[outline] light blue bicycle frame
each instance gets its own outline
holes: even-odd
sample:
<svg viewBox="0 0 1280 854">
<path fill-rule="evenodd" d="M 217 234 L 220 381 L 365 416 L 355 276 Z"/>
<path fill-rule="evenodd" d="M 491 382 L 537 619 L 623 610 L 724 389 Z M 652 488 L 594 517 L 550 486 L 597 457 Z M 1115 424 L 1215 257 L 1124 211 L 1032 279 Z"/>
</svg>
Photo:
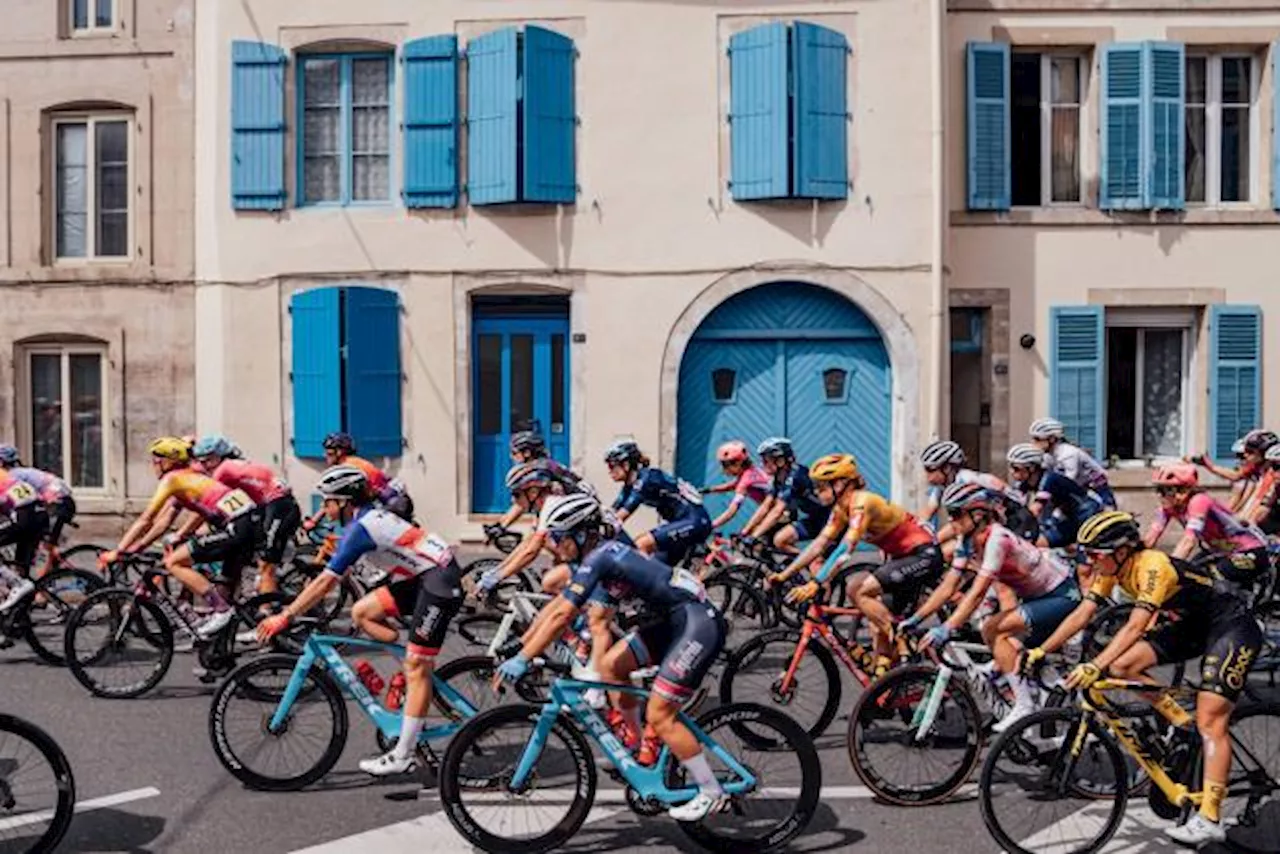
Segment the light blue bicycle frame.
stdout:
<svg viewBox="0 0 1280 854">
<path fill-rule="evenodd" d="M 520 759 L 509 785 L 512 790 L 520 791 L 529 779 L 562 707 L 576 720 L 610 760 L 613 766 L 640 797 L 666 804 L 684 803 L 692 799 L 698 792 L 696 785 L 669 789 L 664 779 L 669 749 L 664 743 L 657 761 L 650 767 L 641 766 L 618 739 L 608 725 L 584 698 L 584 692 L 592 688 L 608 689 L 647 698 L 650 691 L 634 686 L 563 678 L 553 681 L 549 700 L 543 707 L 533 734 Z M 725 793 L 731 796 L 743 795 L 755 789 L 758 783 L 757 777 L 702 730 L 681 709 L 677 716 L 710 755 L 717 757 L 732 773 L 732 779 L 720 781 Z"/>
<path fill-rule="evenodd" d="M 402 660 L 406 652 L 405 647 L 361 638 L 313 634 L 308 639 L 279 704 L 268 726 L 273 733 L 279 731 L 287 719 L 293 704 L 302 690 L 308 673 L 318 658 L 323 661 L 329 673 L 350 697 L 356 700 L 366 716 L 388 740 L 398 739 L 401 728 L 401 713 L 388 711 L 371 693 L 334 647 L 341 646 L 389 652 Z M 464 722 L 477 714 L 477 710 L 457 691 L 432 672 L 432 690 L 463 716 L 463 722 L 451 722 L 423 729 L 419 737 L 419 743 L 450 737 L 459 730 Z"/>
</svg>

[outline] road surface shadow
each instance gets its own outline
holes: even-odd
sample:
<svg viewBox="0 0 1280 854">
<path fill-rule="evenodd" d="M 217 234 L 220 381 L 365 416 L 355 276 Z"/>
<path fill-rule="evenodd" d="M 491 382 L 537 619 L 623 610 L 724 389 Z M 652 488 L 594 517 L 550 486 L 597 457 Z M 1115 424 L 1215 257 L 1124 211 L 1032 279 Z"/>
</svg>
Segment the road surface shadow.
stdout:
<svg viewBox="0 0 1280 854">
<path fill-rule="evenodd" d="M 86 854 L 90 852 L 130 852 L 134 854 L 147 854 L 153 850 L 147 847 L 158 838 L 166 826 L 166 821 L 163 817 L 139 815 L 110 808 L 102 808 L 76 815 L 68 832 L 56 850 L 62 854 Z"/>
</svg>

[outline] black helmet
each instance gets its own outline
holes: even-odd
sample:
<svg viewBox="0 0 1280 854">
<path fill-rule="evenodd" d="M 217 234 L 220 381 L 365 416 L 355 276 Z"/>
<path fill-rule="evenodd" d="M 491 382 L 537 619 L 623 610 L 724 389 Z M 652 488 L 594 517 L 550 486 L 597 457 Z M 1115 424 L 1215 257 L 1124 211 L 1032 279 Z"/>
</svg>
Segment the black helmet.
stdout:
<svg viewBox="0 0 1280 854">
<path fill-rule="evenodd" d="M 344 432 L 334 432 L 327 435 L 323 441 L 323 448 L 326 450 L 333 450 L 340 451 L 351 454 L 355 452 L 355 444 L 353 438 L 348 434 Z"/>
<path fill-rule="evenodd" d="M 1261 453 L 1265 453 L 1267 449 L 1280 442 L 1280 438 L 1272 431 L 1264 429 L 1257 429 L 1249 432 L 1244 438 L 1244 445 L 1246 449 Z"/>
<path fill-rule="evenodd" d="M 604 456 L 604 460 L 607 465 L 632 464 L 637 463 L 642 455 L 637 444 L 631 440 L 619 440 L 609 447 Z"/>
<path fill-rule="evenodd" d="M 527 453 L 536 456 L 547 456 L 547 447 L 544 438 L 537 432 L 530 430 L 518 432 L 512 435 L 510 441 L 510 452 L 515 453 Z"/>
</svg>

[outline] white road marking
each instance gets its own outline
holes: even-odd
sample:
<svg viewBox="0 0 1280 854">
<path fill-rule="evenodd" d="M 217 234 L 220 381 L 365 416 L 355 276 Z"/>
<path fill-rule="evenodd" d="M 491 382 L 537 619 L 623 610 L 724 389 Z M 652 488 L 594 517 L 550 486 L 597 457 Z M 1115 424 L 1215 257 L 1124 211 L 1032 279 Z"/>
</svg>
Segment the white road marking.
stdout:
<svg viewBox="0 0 1280 854">
<path fill-rule="evenodd" d="M 130 802 L 159 796 L 161 791 L 153 787 L 145 787 L 76 803 L 74 812 L 78 815 L 82 813 Z M 54 812 L 46 810 L 12 817 L 0 820 L 0 832 L 28 825 L 46 822 L 52 819 Z"/>
</svg>

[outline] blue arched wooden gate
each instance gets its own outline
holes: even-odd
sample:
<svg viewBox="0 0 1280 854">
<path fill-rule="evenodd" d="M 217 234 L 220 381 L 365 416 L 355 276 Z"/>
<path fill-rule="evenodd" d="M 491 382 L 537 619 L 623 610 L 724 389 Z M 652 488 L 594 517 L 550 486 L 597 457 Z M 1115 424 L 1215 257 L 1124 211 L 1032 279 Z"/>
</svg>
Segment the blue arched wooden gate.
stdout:
<svg viewBox="0 0 1280 854">
<path fill-rule="evenodd" d="M 742 439 L 752 448 L 767 435 L 790 436 L 801 460 L 806 463 L 833 450 L 855 453 L 872 489 L 887 495 L 890 488 L 891 406 L 891 371 L 887 352 L 877 328 L 857 306 L 828 289 L 802 283 L 780 282 L 745 290 L 716 308 L 697 329 L 682 359 L 678 397 L 677 472 L 688 481 L 702 486 L 724 480 L 714 456 L 716 447 L 725 440 Z M 723 510 L 728 498 L 718 495 L 707 499 L 713 515 Z M 733 529 L 748 517 L 740 510 Z"/>
</svg>

